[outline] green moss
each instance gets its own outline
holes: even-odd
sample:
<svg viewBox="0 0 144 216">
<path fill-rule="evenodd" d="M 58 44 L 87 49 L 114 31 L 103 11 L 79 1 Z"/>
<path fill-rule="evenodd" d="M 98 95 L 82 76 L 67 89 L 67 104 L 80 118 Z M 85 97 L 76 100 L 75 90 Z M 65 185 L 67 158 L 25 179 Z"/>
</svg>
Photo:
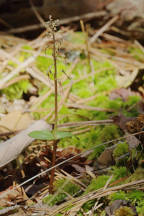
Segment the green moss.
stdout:
<svg viewBox="0 0 144 216">
<path fill-rule="evenodd" d="M 126 142 L 122 142 L 118 144 L 117 145 L 115 149 L 114 148 L 113 154 L 114 158 L 117 158 L 127 153 L 128 153 L 128 144 Z"/>
<path fill-rule="evenodd" d="M 127 183 L 128 182 L 139 180 L 144 179 L 144 169 L 140 167 L 138 168 L 137 168 L 133 174 L 127 179 Z"/>
<path fill-rule="evenodd" d="M 88 186 L 85 192 L 86 193 L 99 189 L 105 186 L 105 185 L 109 178 L 110 177 L 106 175 L 102 175 L 100 176 L 99 176 L 91 181 L 90 185 Z"/>
<path fill-rule="evenodd" d="M 93 61 L 93 63 L 95 70 L 100 70 L 100 72 L 97 72 L 93 77 L 93 81 L 95 85 L 95 90 L 96 92 L 101 91 L 99 92 L 103 91 L 107 91 L 112 89 L 116 87 L 117 85 L 115 78 L 115 70 L 113 66 L 108 62 L 99 62 Z M 102 69 L 104 70 L 101 70 Z"/>
<path fill-rule="evenodd" d="M 123 191 L 119 191 L 117 192 L 116 192 L 110 195 L 109 198 L 111 201 L 112 202 L 116 200 L 128 200 L 128 199 L 125 192 Z"/>
<path fill-rule="evenodd" d="M 103 144 L 103 143 L 117 138 L 120 136 L 118 127 L 114 125 L 108 125 L 106 126 L 99 126 L 94 129 L 93 129 L 88 132 L 63 140 L 60 141 L 59 146 L 64 147 L 62 148 L 69 146 L 74 146 L 80 149 L 85 149 L 94 148 L 94 150 L 92 154 L 88 157 L 91 159 L 97 158 L 104 150 L 107 145 L 100 145 Z"/>
<path fill-rule="evenodd" d="M 143 62 L 144 56 L 144 52 L 139 48 L 133 47 L 129 47 L 129 49 L 128 49 L 131 54 L 136 60 L 141 61 Z"/>
<path fill-rule="evenodd" d="M 144 200 L 142 200 L 138 202 L 136 207 L 137 213 L 138 211 L 139 216 L 144 216 Z"/>
<path fill-rule="evenodd" d="M 97 61 L 92 59 L 92 63 L 94 67 L 95 71 L 96 70 L 102 69 L 102 71 L 107 70 L 109 69 L 109 73 L 114 75 L 115 73 L 114 67 L 113 64 L 112 64 L 108 61 L 101 61 L 103 62 Z"/>
<path fill-rule="evenodd" d="M 113 176 L 113 181 L 115 181 L 121 178 L 123 178 L 129 175 L 130 174 L 126 167 L 121 166 L 123 167 L 121 167 L 113 166 L 111 172 L 110 170 L 111 175 L 112 173 L 114 177 Z M 123 183 L 122 181 L 121 183 Z"/>
<path fill-rule="evenodd" d="M 22 97 L 23 93 L 27 93 L 28 90 L 31 85 L 28 80 L 22 80 L 2 90 L 2 93 L 6 95 L 8 99 L 12 100 L 15 99 L 20 99 Z"/>
<path fill-rule="evenodd" d="M 69 181 L 70 182 L 65 183 L 66 181 L 65 179 L 61 179 L 54 182 L 54 189 L 55 191 L 59 190 L 61 191 L 57 194 L 51 195 L 51 194 L 47 196 L 43 199 L 43 203 L 47 204 L 51 206 L 58 204 L 62 202 L 66 199 L 67 195 L 68 194 L 72 196 L 79 192 L 80 190 L 80 186 L 79 186 L 74 183 Z"/>
<path fill-rule="evenodd" d="M 116 210 L 114 215 L 117 216 L 135 216 L 135 214 L 132 209 L 132 208 L 125 206 L 121 206 L 120 208 Z"/>
<path fill-rule="evenodd" d="M 139 190 L 134 190 L 127 192 L 127 193 L 123 191 L 119 191 L 114 193 L 109 196 L 109 198 L 111 202 L 111 203 L 116 200 L 127 200 L 134 204 L 136 207 L 138 213 L 142 215 L 141 216 L 143 215 L 144 211 L 144 192 Z"/>
<path fill-rule="evenodd" d="M 45 73 L 49 70 L 47 69 L 51 69 L 50 68 L 53 64 L 53 59 L 45 57 L 46 56 L 38 56 L 36 60 L 36 65 L 40 71 L 44 72 Z"/>
<path fill-rule="evenodd" d="M 66 180 L 65 179 L 62 179 L 58 180 L 54 183 L 55 189 L 56 190 L 62 187 L 64 192 L 65 192 L 71 195 L 72 196 L 76 194 L 76 193 L 80 191 L 80 186 L 70 181 L 65 184 Z"/>
<path fill-rule="evenodd" d="M 15 68 L 19 65 L 11 60 L 9 60 L 8 63 L 8 65 L 13 67 Z"/>
<path fill-rule="evenodd" d="M 132 95 L 134 96 L 129 96 L 128 100 L 124 103 L 124 104 L 126 108 L 129 107 L 133 106 L 133 105 L 138 103 L 140 101 L 140 97 L 136 95 Z"/>
<path fill-rule="evenodd" d="M 101 137 L 101 141 L 104 142 L 111 141 L 109 140 L 117 139 L 119 136 L 119 130 L 117 126 L 115 125 L 107 125 L 109 126 L 105 126 L 102 131 L 100 137 Z"/>
<path fill-rule="evenodd" d="M 99 129 L 95 130 L 96 131 L 92 130 L 91 131 L 80 135 L 74 136 L 69 139 L 63 140 L 59 142 L 61 143 L 59 143 L 61 147 L 74 146 L 80 149 L 87 149 L 95 145 L 96 144 L 97 136 L 98 138 Z"/>
<path fill-rule="evenodd" d="M 91 93 L 93 93 L 91 88 L 87 88 L 87 87 L 90 83 L 88 79 L 87 82 L 84 80 L 82 80 L 80 81 L 75 84 L 74 84 L 72 89 L 73 93 L 74 93 L 78 96 L 82 98 L 86 98 L 92 96 L 93 94 Z"/>
<path fill-rule="evenodd" d="M 118 111 L 122 108 L 123 108 L 124 103 L 121 98 L 118 98 L 114 100 L 109 100 L 109 103 L 108 104 L 110 109 L 112 109 Z"/>
<path fill-rule="evenodd" d="M 128 193 L 127 194 L 128 199 L 132 200 L 133 202 L 137 202 L 143 200 L 144 200 L 144 192 L 139 190 L 135 190 L 131 191 Z"/>
<path fill-rule="evenodd" d="M 99 145 L 104 143 L 106 142 L 110 142 L 108 141 L 116 139 L 120 136 L 119 129 L 117 126 L 113 125 L 107 125 L 107 126 L 99 128 L 99 131 L 97 135 L 97 139 L 95 141 L 95 147 L 96 147 L 93 152 L 90 156 L 90 159 L 93 159 L 98 157 L 104 150 L 108 145 L 109 144 L 105 145 Z M 111 142 L 109 145 L 111 146 Z"/>
<path fill-rule="evenodd" d="M 53 195 L 49 194 L 49 195 L 44 198 L 43 199 L 43 203 L 45 204 L 49 204 L 47 205 L 52 206 L 60 203 L 64 201 L 67 196 L 65 193 L 60 193 L 56 195 L 57 196 Z"/>
<path fill-rule="evenodd" d="M 38 56 L 36 60 L 36 65 L 40 71 L 41 71 L 47 75 L 48 75 L 50 79 L 53 79 L 54 69 L 54 65 L 53 58 L 50 58 L 46 56 Z M 57 61 L 57 64 L 58 78 L 62 76 L 61 75 L 63 74 L 63 71 L 67 72 L 66 71 L 69 67 L 71 65 L 69 65 L 65 63 L 64 64 L 64 60 L 63 58 L 59 58 Z M 47 50 L 46 53 L 47 54 L 51 55 L 50 52 L 51 54 L 51 50 Z"/>
<path fill-rule="evenodd" d="M 97 200 L 90 200 L 88 201 L 84 204 L 82 208 L 84 212 L 86 212 L 92 209 L 96 201 Z"/>
<path fill-rule="evenodd" d="M 74 44 L 85 44 L 85 34 L 81 32 L 72 32 L 67 36 L 66 40 L 67 40 Z"/>
<path fill-rule="evenodd" d="M 31 52 L 26 52 L 29 51 L 33 51 L 33 48 L 30 46 L 26 44 L 22 46 L 23 52 L 22 50 L 19 57 L 19 61 L 22 62 L 26 59 L 33 55 L 33 53 Z"/>
</svg>

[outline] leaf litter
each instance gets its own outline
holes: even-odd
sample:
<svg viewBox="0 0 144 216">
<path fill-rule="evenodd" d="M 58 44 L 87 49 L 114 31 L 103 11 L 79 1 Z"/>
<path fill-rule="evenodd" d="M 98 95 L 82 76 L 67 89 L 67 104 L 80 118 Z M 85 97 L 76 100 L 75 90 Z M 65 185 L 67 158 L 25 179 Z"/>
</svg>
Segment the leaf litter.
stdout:
<svg viewBox="0 0 144 216">
<path fill-rule="evenodd" d="M 7 36 L 5 39 L 5 49 L 1 45 L 0 54 L 0 62 L 1 66 L 0 77 L 1 101 L 0 110 L 1 146 L 4 146 L 10 140 L 10 144 L 8 148 L 12 149 L 16 157 L 11 156 L 13 162 L 5 161 L 0 161 L 6 166 L 2 166 L 0 172 L 1 173 L 0 196 L 4 200 L 0 205 L 2 207 L 1 214 L 8 213 L 13 215 L 16 210 L 19 214 L 40 215 L 81 215 L 94 212 L 101 216 L 105 212 L 111 211 L 112 205 L 117 206 L 118 200 L 116 204 L 110 204 L 110 194 L 125 190 L 127 198 L 130 191 L 136 190 L 140 193 L 143 188 L 143 180 L 137 182 L 137 177 L 134 181 L 128 180 L 131 173 L 135 173 L 139 166 L 142 166 L 139 161 L 143 156 L 142 142 L 143 138 L 142 134 L 144 125 L 143 114 L 138 117 L 138 108 L 139 104 L 143 99 L 143 62 L 143 54 L 138 44 L 114 36 L 109 33 L 105 33 L 117 18 L 115 17 L 101 29 L 91 38 L 89 47 L 90 61 L 91 66 L 89 67 L 87 59 L 87 51 L 85 41 L 85 32 L 75 32 L 65 27 L 56 33 L 56 41 L 61 40 L 58 56 L 58 86 L 59 120 L 58 124 L 59 128 L 65 127 L 67 131 L 66 138 L 61 140 L 59 135 L 60 142 L 56 156 L 56 179 L 54 185 L 54 195 L 48 194 L 49 181 L 50 175 L 48 171 L 51 166 L 52 154 L 51 141 L 36 140 L 30 138 L 30 142 L 26 143 L 27 148 L 21 148 L 26 140 L 28 133 L 20 137 L 18 144 L 20 149 L 18 154 L 14 143 L 16 143 L 15 137 L 30 125 L 33 120 L 44 119 L 52 128 L 54 117 L 54 96 L 52 55 L 51 40 L 47 35 L 47 30 L 44 31 L 42 35 L 32 41 L 28 41 L 15 37 Z M 140 207 L 143 204 L 137 199 L 135 200 L 131 198 L 131 202 L 139 207 L 135 210 L 140 212 Z M 4 35 L 0 35 L 0 42 L 2 43 Z M 68 137 L 72 133 L 77 135 Z M 127 167 L 122 171 L 120 171 L 122 167 Z M 126 207 L 133 206 L 126 203 Z M 15 140 L 12 144 L 11 139 Z M 12 134 L 17 132 L 16 136 Z M 124 205 L 118 205 L 119 208 Z M 99 145 L 105 143 L 107 145 Z M 43 175 L 39 175 L 42 171 Z M 143 107 L 141 109 L 143 113 Z"/>
</svg>

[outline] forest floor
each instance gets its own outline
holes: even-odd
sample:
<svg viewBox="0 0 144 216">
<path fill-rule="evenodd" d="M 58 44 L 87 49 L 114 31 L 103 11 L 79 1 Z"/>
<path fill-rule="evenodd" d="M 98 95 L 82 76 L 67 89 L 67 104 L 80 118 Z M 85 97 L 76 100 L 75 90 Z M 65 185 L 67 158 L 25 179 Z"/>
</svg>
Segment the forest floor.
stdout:
<svg viewBox="0 0 144 216">
<path fill-rule="evenodd" d="M 36 131 L 37 139 L 30 138 L 26 128 L 31 128 L 33 123 L 43 119 L 34 130 L 46 129 L 43 123 L 47 122 L 52 129 L 55 120 L 55 103 L 53 41 L 47 29 L 37 38 L 30 41 L 10 35 L 0 35 L 0 154 L 0 215 L 67 215 L 74 216 L 89 215 L 108 216 L 115 215 L 119 216 L 144 215 L 144 152 L 143 148 L 144 108 L 143 98 L 144 94 L 144 47 L 137 41 L 126 40 L 123 32 L 116 28 L 113 34 L 88 27 L 86 33 L 81 22 L 83 31 L 74 31 L 66 26 L 54 33 L 56 38 L 56 65 L 58 76 L 57 80 L 58 88 L 58 129 L 63 132 L 67 132 L 71 135 L 59 137 L 56 155 L 56 163 L 55 176 L 52 195 L 49 191 L 49 187 L 51 174 L 53 151 L 52 145 L 53 141 L 49 141 Z"/>
</svg>

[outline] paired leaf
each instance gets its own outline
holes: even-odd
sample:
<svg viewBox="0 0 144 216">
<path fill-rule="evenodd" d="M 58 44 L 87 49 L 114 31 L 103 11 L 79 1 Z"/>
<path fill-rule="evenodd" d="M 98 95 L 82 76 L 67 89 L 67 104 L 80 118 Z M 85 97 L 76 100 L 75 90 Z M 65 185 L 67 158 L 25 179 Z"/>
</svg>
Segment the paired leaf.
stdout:
<svg viewBox="0 0 144 216">
<path fill-rule="evenodd" d="M 31 136 L 33 138 L 43 140 L 56 140 L 64 138 L 73 136 L 73 134 L 69 132 L 59 131 L 54 132 L 56 133 L 47 130 L 44 130 L 40 131 L 34 131 L 29 134 L 29 136 Z"/>
</svg>

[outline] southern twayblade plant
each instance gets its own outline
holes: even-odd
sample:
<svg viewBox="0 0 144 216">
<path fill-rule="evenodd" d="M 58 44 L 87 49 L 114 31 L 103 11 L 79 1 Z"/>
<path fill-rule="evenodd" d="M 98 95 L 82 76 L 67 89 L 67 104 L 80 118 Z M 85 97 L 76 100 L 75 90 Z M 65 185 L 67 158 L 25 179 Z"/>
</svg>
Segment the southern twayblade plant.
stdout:
<svg viewBox="0 0 144 216">
<path fill-rule="evenodd" d="M 57 51 L 55 34 L 57 25 L 55 21 L 53 20 L 51 16 L 49 17 L 48 28 L 49 34 L 51 35 L 53 43 L 53 51 L 54 75 L 54 81 L 55 99 L 55 117 L 54 126 L 52 130 L 52 131 L 45 130 L 39 131 L 34 131 L 29 134 L 32 137 L 36 139 L 53 141 L 53 151 L 52 162 L 52 166 L 54 166 L 56 162 L 56 157 L 57 145 L 60 139 L 72 136 L 72 133 L 68 132 L 60 131 L 59 132 L 57 128 L 58 118 L 58 88 L 57 69 Z M 53 193 L 53 186 L 55 171 L 55 169 L 52 169 L 51 174 L 49 189 L 49 193 Z"/>
</svg>

